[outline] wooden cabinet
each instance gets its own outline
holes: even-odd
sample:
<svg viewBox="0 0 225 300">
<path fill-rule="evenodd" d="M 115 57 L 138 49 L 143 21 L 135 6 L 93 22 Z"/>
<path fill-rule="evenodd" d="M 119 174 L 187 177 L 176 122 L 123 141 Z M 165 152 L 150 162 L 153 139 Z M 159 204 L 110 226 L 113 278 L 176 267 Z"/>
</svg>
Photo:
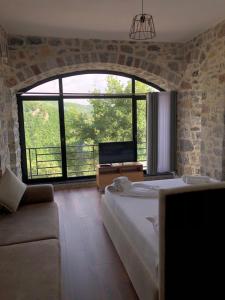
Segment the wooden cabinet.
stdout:
<svg viewBox="0 0 225 300">
<path fill-rule="evenodd" d="M 114 178 L 121 176 L 127 176 L 130 181 L 140 181 L 144 180 L 143 171 L 143 166 L 142 164 L 137 162 L 132 162 L 134 163 L 116 163 L 108 165 L 97 165 L 96 170 L 96 178 L 97 186 L 99 190 L 103 190 L 106 186 L 112 183 Z"/>
</svg>

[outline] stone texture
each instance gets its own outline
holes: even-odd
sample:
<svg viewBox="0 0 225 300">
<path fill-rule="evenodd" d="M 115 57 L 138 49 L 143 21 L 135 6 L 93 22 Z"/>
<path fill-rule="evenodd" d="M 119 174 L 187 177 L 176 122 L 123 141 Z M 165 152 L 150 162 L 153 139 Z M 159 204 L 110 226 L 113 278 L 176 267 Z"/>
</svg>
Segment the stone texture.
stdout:
<svg viewBox="0 0 225 300">
<path fill-rule="evenodd" d="M 194 149 L 194 147 L 190 140 L 180 139 L 179 141 L 180 145 L 180 149 L 182 152 L 186 152 L 193 151 Z"/>
<path fill-rule="evenodd" d="M 148 51 L 156 51 L 156 52 L 160 51 L 160 46 L 156 45 L 149 45 L 147 48 Z"/>
<path fill-rule="evenodd" d="M 52 76 L 59 73 L 56 67 L 64 68 L 61 73 L 71 72 L 77 70 L 78 64 L 86 64 L 81 69 L 86 70 L 87 64 L 99 62 L 103 64 L 98 68 L 111 70 L 115 68 L 122 73 L 127 65 L 129 68 L 128 73 L 139 76 L 148 81 L 153 82 L 166 89 L 175 89 L 178 85 L 182 77 L 182 72 L 185 68 L 184 57 L 183 44 L 175 43 L 157 43 L 120 41 L 92 40 L 34 37 L 11 36 L 9 40 L 13 41 L 13 47 L 10 51 L 10 64 L 11 68 L 8 77 L 9 86 L 16 90 L 28 86 L 29 82 L 37 83 L 37 75 L 39 80 L 47 78 L 46 72 Z M 30 68 L 33 74 L 29 79 L 27 75 L 27 68 Z M 15 67 L 17 68 L 17 73 L 13 72 Z M 147 65 L 151 61 L 151 68 Z M 48 70 L 44 66 L 49 66 Z M 22 82 L 23 75 L 25 80 Z M 94 66 L 93 69 L 98 67 Z"/>
<path fill-rule="evenodd" d="M 8 133 L 7 122 L 8 118 L 7 107 L 6 98 L 7 100 L 7 92 L 8 90 L 5 84 L 2 70 L 0 69 L 0 173 L 3 174 L 5 170 L 5 167 L 9 165 L 9 156 L 8 137 Z"/>
<path fill-rule="evenodd" d="M 6 85 L 6 83 L 5 79 L 7 67 L 5 64 L 5 58 L 3 61 L 2 57 L 3 53 L 1 51 L 0 53 L 0 177 L 4 172 L 6 167 L 9 166 L 9 158 L 10 160 L 8 141 L 8 130 L 7 123 L 9 118 L 8 117 L 8 93 L 9 89 Z M 6 44 L 6 34 L 3 28 L 1 27 L 0 28 L 0 32 L 1 38 Z"/>
<path fill-rule="evenodd" d="M 26 42 L 27 40 L 27 44 L 33 45 L 37 45 L 42 44 L 43 40 L 42 42 L 42 38 L 38 37 L 34 37 L 36 36 L 32 37 L 27 37 Z"/>
<path fill-rule="evenodd" d="M 133 53 L 133 47 L 129 45 L 123 44 L 125 45 L 121 45 L 121 51 L 129 54 Z"/>
<path fill-rule="evenodd" d="M 10 48 L 11 48 L 24 45 L 24 40 L 23 36 L 22 38 L 18 36 L 16 37 L 10 37 L 8 43 Z"/>
<path fill-rule="evenodd" d="M 186 169 L 191 169 L 194 174 L 199 173 L 221 179 L 225 179 L 224 175 L 225 163 L 224 155 L 225 135 L 224 125 L 225 101 L 225 79 L 224 75 L 225 65 L 225 35 L 220 33 L 224 31 L 225 20 L 215 27 L 208 30 L 185 44 L 185 57 L 188 63 L 187 67 L 184 73 L 182 82 L 179 89 L 182 96 L 179 101 L 181 101 L 178 114 L 179 123 L 178 130 L 178 140 L 181 138 L 185 127 L 185 134 L 194 147 L 192 151 L 187 152 L 179 148 L 180 160 L 178 163 L 178 169 L 180 173 L 184 173 Z M 189 161 L 185 162 L 188 154 Z"/>
</svg>

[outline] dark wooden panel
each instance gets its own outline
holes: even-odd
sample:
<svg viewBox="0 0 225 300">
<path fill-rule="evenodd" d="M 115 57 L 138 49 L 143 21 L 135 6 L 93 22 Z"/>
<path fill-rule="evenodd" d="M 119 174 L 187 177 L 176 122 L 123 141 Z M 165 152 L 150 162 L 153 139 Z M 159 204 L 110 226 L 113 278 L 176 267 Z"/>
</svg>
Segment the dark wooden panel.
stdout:
<svg viewBox="0 0 225 300">
<path fill-rule="evenodd" d="M 225 250 L 224 246 L 225 224 L 225 220 L 224 216 L 225 210 L 225 189 L 208 190 L 172 195 L 168 195 L 166 199 L 165 237 L 165 299 L 170 300 L 211 299 L 225 299 L 224 278 L 221 272 L 224 272 L 225 262 Z"/>
</svg>

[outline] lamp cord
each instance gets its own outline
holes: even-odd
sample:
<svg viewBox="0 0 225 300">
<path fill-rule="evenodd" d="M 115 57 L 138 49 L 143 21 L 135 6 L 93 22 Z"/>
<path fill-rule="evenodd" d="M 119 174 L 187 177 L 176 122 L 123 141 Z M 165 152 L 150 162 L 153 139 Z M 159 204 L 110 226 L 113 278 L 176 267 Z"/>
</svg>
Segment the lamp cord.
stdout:
<svg viewBox="0 0 225 300">
<path fill-rule="evenodd" d="M 142 16 L 143 14 L 143 0 L 142 1 Z"/>
</svg>

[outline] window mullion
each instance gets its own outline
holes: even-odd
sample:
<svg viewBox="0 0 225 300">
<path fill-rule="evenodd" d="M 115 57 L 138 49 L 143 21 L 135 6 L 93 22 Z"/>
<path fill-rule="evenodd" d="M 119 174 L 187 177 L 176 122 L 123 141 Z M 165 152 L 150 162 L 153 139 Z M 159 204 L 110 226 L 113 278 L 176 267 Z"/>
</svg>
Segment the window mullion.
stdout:
<svg viewBox="0 0 225 300">
<path fill-rule="evenodd" d="M 133 140 L 135 144 L 135 159 L 137 162 L 137 101 L 135 96 L 134 98 L 135 92 L 135 80 L 136 79 L 132 78 L 132 130 Z"/>
<path fill-rule="evenodd" d="M 66 179 L 67 177 L 67 165 L 66 152 L 66 148 L 65 131 L 65 127 L 64 108 L 63 93 L 62 78 L 59 78 L 59 85 L 60 95 L 58 103 L 59 107 L 59 112 L 60 130 L 61 145 L 62 165 L 62 170 L 63 178 Z"/>
</svg>

